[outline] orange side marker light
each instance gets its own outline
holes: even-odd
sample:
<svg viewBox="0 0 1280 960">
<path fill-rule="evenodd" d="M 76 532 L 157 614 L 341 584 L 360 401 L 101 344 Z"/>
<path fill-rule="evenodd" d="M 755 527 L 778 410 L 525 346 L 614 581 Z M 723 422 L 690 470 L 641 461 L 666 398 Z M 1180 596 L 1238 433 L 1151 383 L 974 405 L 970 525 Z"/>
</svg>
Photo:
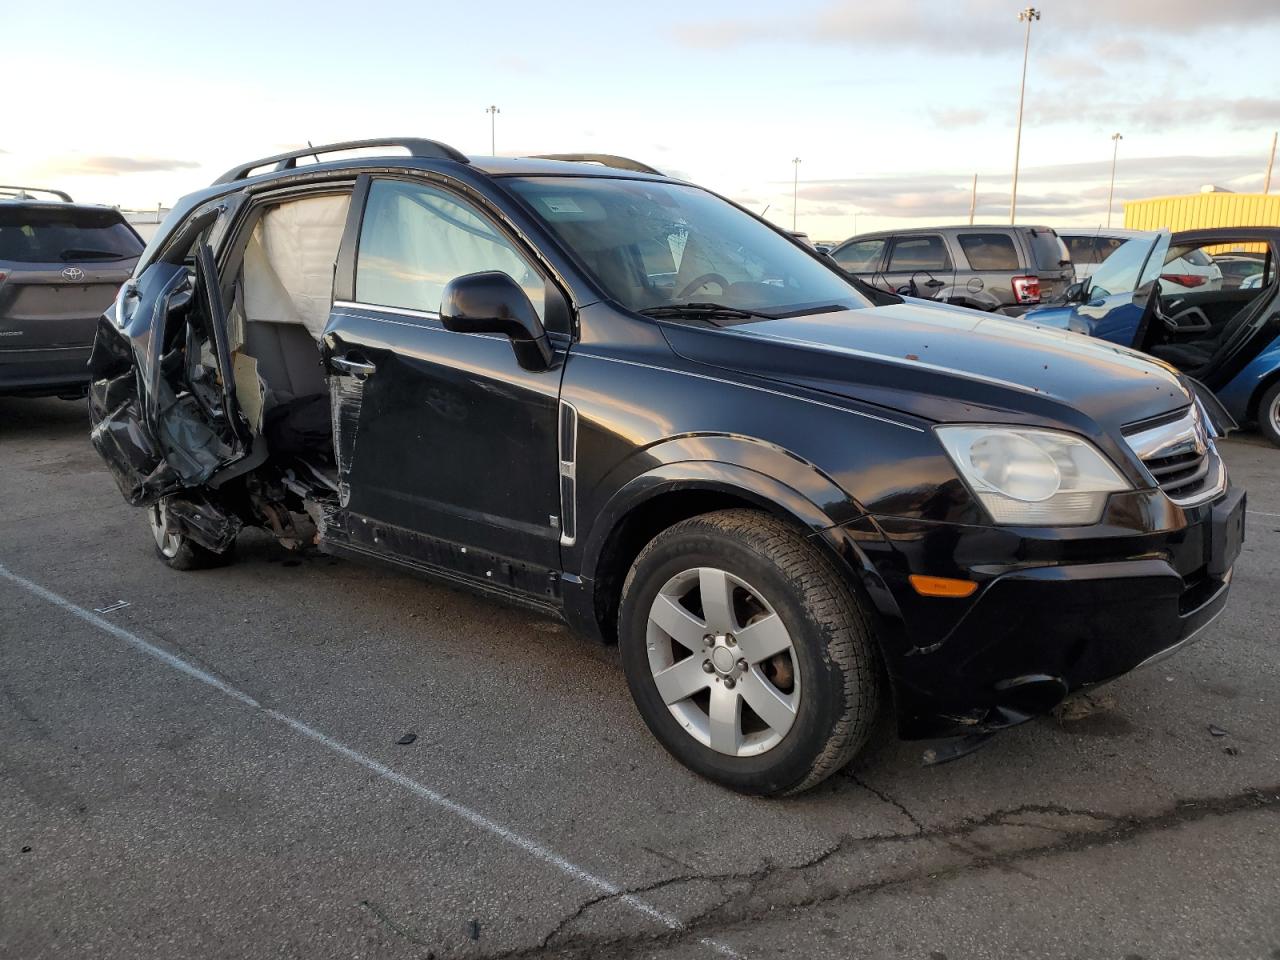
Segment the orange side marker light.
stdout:
<svg viewBox="0 0 1280 960">
<path fill-rule="evenodd" d="M 972 581 L 940 577 L 917 575 L 913 574 L 908 577 L 911 584 L 919 595 L 931 597 L 960 598 L 969 596 L 977 590 L 978 584 Z"/>
</svg>

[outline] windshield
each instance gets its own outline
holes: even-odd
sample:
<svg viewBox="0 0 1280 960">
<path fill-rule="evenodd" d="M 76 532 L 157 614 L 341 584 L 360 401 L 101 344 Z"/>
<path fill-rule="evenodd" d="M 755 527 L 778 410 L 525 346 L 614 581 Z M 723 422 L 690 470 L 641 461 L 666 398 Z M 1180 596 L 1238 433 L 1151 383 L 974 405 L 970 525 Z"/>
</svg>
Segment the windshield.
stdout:
<svg viewBox="0 0 1280 960">
<path fill-rule="evenodd" d="M 612 299 L 635 312 L 690 304 L 719 305 L 752 312 L 751 319 L 866 306 L 870 303 L 838 272 L 752 216 L 700 188 L 661 182 L 584 177 L 576 178 L 519 178 L 506 181 L 558 238 L 591 273 Z"/>
<path fill-rule="evenodd" d="M 16 207 L 0 209 L 0 260 L 33 263 L 108 261 L 136 258 L 142 252 L 142 244 L 116 211 Z"/>
</svg>

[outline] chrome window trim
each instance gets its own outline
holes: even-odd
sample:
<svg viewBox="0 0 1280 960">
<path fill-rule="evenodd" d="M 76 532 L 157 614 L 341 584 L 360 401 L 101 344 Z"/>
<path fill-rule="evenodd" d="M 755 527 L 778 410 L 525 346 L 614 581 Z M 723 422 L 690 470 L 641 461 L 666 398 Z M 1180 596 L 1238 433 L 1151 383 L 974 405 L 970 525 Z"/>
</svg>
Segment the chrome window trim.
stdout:
<svg viewBox="0 0 1280 960">
<path fill-rule="evenodd" d="M 332 304 L 332 308 L 349 308 L 388 312 L 399 315 L 423 319 L 440 320 L 440 315 L 438 311 L 429 311 L 354 301 L 336 300 Z"/>
</svg>

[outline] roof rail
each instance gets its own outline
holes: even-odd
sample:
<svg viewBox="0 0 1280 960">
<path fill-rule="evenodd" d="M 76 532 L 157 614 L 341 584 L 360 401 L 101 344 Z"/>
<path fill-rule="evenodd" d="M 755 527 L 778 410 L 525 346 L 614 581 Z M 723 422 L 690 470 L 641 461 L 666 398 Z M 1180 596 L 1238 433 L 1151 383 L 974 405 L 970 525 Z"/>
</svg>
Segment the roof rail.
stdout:
<svg viewBox="0 0 1280 960">
<path fill-rule="evenodd" d="M 246 178 L 259 168 L 272 165 L 275 172 L 294 169 L 299 158 L 314 156 L 319 160 L 320 154 L 358 149 L 395 146 L 405 148 L 411 156 L 452 160 L 462 163 L 470 163 L 466 156 L 451 146 L 432 140 L 417 138 L 381 138 L 342 142 L 308 147 L 255 160 L 231 169 L 214 181 L 215 185 L 229 183 Z"/>
<path fill-rule="evenodd" d="M 583 162 L 600 164 L 608 167 L 642 173 L 664 176 L 662 172 L 651 166 L 628 158 L 614 155 L 594 153 L 570 153 L 565 154 L 535 155 L 529 159 L 542 159 L 572 162 Z"/>
<path fill-rule="evenodd" d="M 0 185 L 0 195 L 16 199 L 32 199 L 30 195 L 34 193 L 52 195 L 65 202 L 73 202 L 69 194 L 63 191 L 40 188 L 4 185 Z"/>
</svg>

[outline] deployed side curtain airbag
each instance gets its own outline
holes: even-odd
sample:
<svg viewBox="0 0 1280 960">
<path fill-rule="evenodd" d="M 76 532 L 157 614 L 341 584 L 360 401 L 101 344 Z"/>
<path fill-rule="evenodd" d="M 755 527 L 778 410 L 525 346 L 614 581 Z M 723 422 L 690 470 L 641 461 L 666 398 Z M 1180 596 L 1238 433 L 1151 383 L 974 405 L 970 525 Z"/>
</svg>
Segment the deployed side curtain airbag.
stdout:
<svg viewBox="0 0 1280 960">
<path fill-rule="evenodd" d="M 260 321 L 301 324 L 318 341 L 327 322 L 332 300 L 333 269 L 346 220 L 349 195 L 312 197 L 285 203 L 266 212 L 255 227 L 245 252 L 244 265 L 244 311 L 246 322 Z"/>
</svg>

